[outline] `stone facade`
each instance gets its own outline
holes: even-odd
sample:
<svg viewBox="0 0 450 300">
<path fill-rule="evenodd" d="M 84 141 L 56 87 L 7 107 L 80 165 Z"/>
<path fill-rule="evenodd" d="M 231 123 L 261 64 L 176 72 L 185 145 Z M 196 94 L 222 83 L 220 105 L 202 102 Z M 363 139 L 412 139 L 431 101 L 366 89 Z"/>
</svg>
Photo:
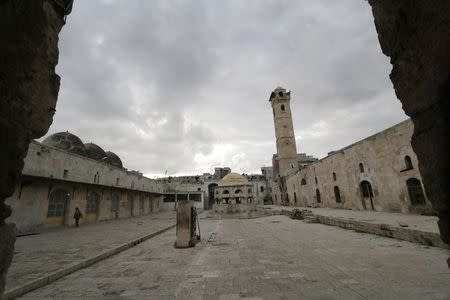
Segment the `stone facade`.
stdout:
<svg viewBox="0 0 450 300">
<path fill-rule="evenodd" d="M 423 193 L 423 198 L 417 198 L 421 189 L 423 192 L 422 181 L 418 167 L 418 160 L 412 149 L 410 142 L 413 131 L 412 121 L 408 119 L 392 127 L 360 141 L 336 151 L 331 152 L 328 156 L 303 168 L 296 173 L 285 178 L 286 182 L 288 205 L 297 206 L 328 207 L 361 210 L 368 210 L 410 213 L 432 213 L 431 204 Z M 281 191 L 278 182 L 273 182 L 272 190 L 276 203 L 281 204 Z"/>
<path fill-rule="evenodd" d="M 165 184 L 166 192 L 164 199 L 163 209 L 175 209 L 177 200 L 187 199 L 194 200 L 195 208 L 211 209 L 214 203 L 214 191 L 221 179 L 230 173 L 231 169 L 227 167 L 215 168 L 214 174 L 204 173 L 201 175 L 179 176 L 169 177 L 158 179 Z M 271 167 L 262 167 L 263 174 L 241 174 L 250 182 L 252 189 L 252 198 L 255 203 L 266 204 L 272 204 L 272 199 L 268 181 L 271 177 L 273 172 Z M 201 196 L 196 196 L 198 194 Z"/>
<path fill-rule="evenodd" d="M 84 216 L 81 220 L 81 224 L 111 219 L 142 215 L 159 210 L 162 203 L 162 195 L 167 191 L 163 182 L 147 178 L 137 171 L 129 171 L 123 168 L 116 167 L 108 163 L 88 158 L 82 155 L 33 141 L 31 142 L 26 158 L 21 181 L 16 185 L 14 194 L 5 201 L 13 208 L 13 212 L 9 220 L 15 223 L 19 234 L 38 230 L 43 227 L 51 227 L 61 225 L 73 226 L 74 222 L 73 216 L 76 206 L 80 209 Z M 54 200 L 57 192 L 66 194 L 64 212 L 63 216 L 56 218 L 49 213 L 49 202 Z"/>
</svg>

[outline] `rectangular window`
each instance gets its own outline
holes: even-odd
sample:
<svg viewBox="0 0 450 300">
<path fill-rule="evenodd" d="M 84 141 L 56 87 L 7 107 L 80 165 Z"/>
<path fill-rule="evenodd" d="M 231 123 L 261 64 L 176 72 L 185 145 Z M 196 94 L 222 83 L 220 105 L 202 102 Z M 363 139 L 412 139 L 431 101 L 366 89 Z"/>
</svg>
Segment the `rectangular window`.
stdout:
<svg viewBox="0 0 450 300">
<path fill-rule="evenodd" d="M 64 169 L 63 174 L 63 178 L 67 178 L 68 176 L 68 170 L 66 169 Z"/>
<path fill-rule="evenodd" d="M 175 202 L 175 195 L 173 194 L 167 194 L 166 196 L 165 194 L 163 201 L 166 202 Z"/>
</svg>

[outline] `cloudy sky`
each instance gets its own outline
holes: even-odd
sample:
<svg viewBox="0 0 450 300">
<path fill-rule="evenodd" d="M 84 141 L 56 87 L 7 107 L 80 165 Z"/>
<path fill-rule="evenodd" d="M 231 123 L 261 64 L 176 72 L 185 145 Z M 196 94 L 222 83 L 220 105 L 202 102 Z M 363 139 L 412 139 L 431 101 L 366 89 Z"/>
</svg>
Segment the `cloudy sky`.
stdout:
<svg viewBox="0 0 450 300">
<path fill-rule="evenodd" d="M 67 130 L 77 135 L 85 142 L 94 142 L 103 148 L 118 153 L 126 168 L 138 170 L 151 177 L 164 174 L 167 169 L 167 175 L 198 174 L 211 171 L 218 166 L 229 166 L 236 172 L 260 172 L 260 166 L 270 166 L 272 154 L 276 152 L 271 108 L 268 100 L 271 90 L 280 85 L 292 91 L 291 105 L 298 150 L 321 158 L 331 150 L 338 149 L 406 119 L 388 76 L 391 68 L 388 58 L 381 53 L 369 5 L 364 0 L 267 1 L 261 0 L 237 1 L 199 0 L 191 1 L 77 0 L 60 35 L 60 58 L 57 71 L 62 78 L 56 116 L 48 134 Z"/>
</svg>

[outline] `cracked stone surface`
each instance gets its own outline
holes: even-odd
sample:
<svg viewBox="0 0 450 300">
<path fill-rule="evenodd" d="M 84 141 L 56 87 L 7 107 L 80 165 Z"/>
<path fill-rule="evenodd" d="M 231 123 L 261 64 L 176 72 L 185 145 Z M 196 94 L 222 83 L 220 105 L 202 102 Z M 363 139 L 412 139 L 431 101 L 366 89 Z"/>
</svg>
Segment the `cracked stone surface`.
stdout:
<svg viewBox="0 0 450 300">
<path fill-rule="evenodd" d="M 201 220 L 202 241 L 193 248 L 174 249 L 175 229 L 169 231 L 88 268 L 78 271 L 51 284 L 24 295 L 21 299 L 56 297 L 126 298 L 181 299 L 364 299 L 448 299 L 450 295 L 450 273 L 445 263 L 449 250 L 420 245 L 318 224 L 308 224 L 282 216 L 273 216 L 256 219 Z"/>
</svg>

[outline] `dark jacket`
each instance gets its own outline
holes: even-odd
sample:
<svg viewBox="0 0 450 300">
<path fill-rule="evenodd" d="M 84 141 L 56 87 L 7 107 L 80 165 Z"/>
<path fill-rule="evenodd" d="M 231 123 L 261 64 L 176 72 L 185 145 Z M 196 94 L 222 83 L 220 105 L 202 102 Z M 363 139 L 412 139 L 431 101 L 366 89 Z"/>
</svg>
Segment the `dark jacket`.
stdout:
<svg viewBox="0 0 450 300">
<path fill-rule="evenodd" d="M 74 218 L 76 219 L 80 219 L 82 216 L 81 212 L 78 210 L 76 210 L 74 214 Z"/>
</svg>

